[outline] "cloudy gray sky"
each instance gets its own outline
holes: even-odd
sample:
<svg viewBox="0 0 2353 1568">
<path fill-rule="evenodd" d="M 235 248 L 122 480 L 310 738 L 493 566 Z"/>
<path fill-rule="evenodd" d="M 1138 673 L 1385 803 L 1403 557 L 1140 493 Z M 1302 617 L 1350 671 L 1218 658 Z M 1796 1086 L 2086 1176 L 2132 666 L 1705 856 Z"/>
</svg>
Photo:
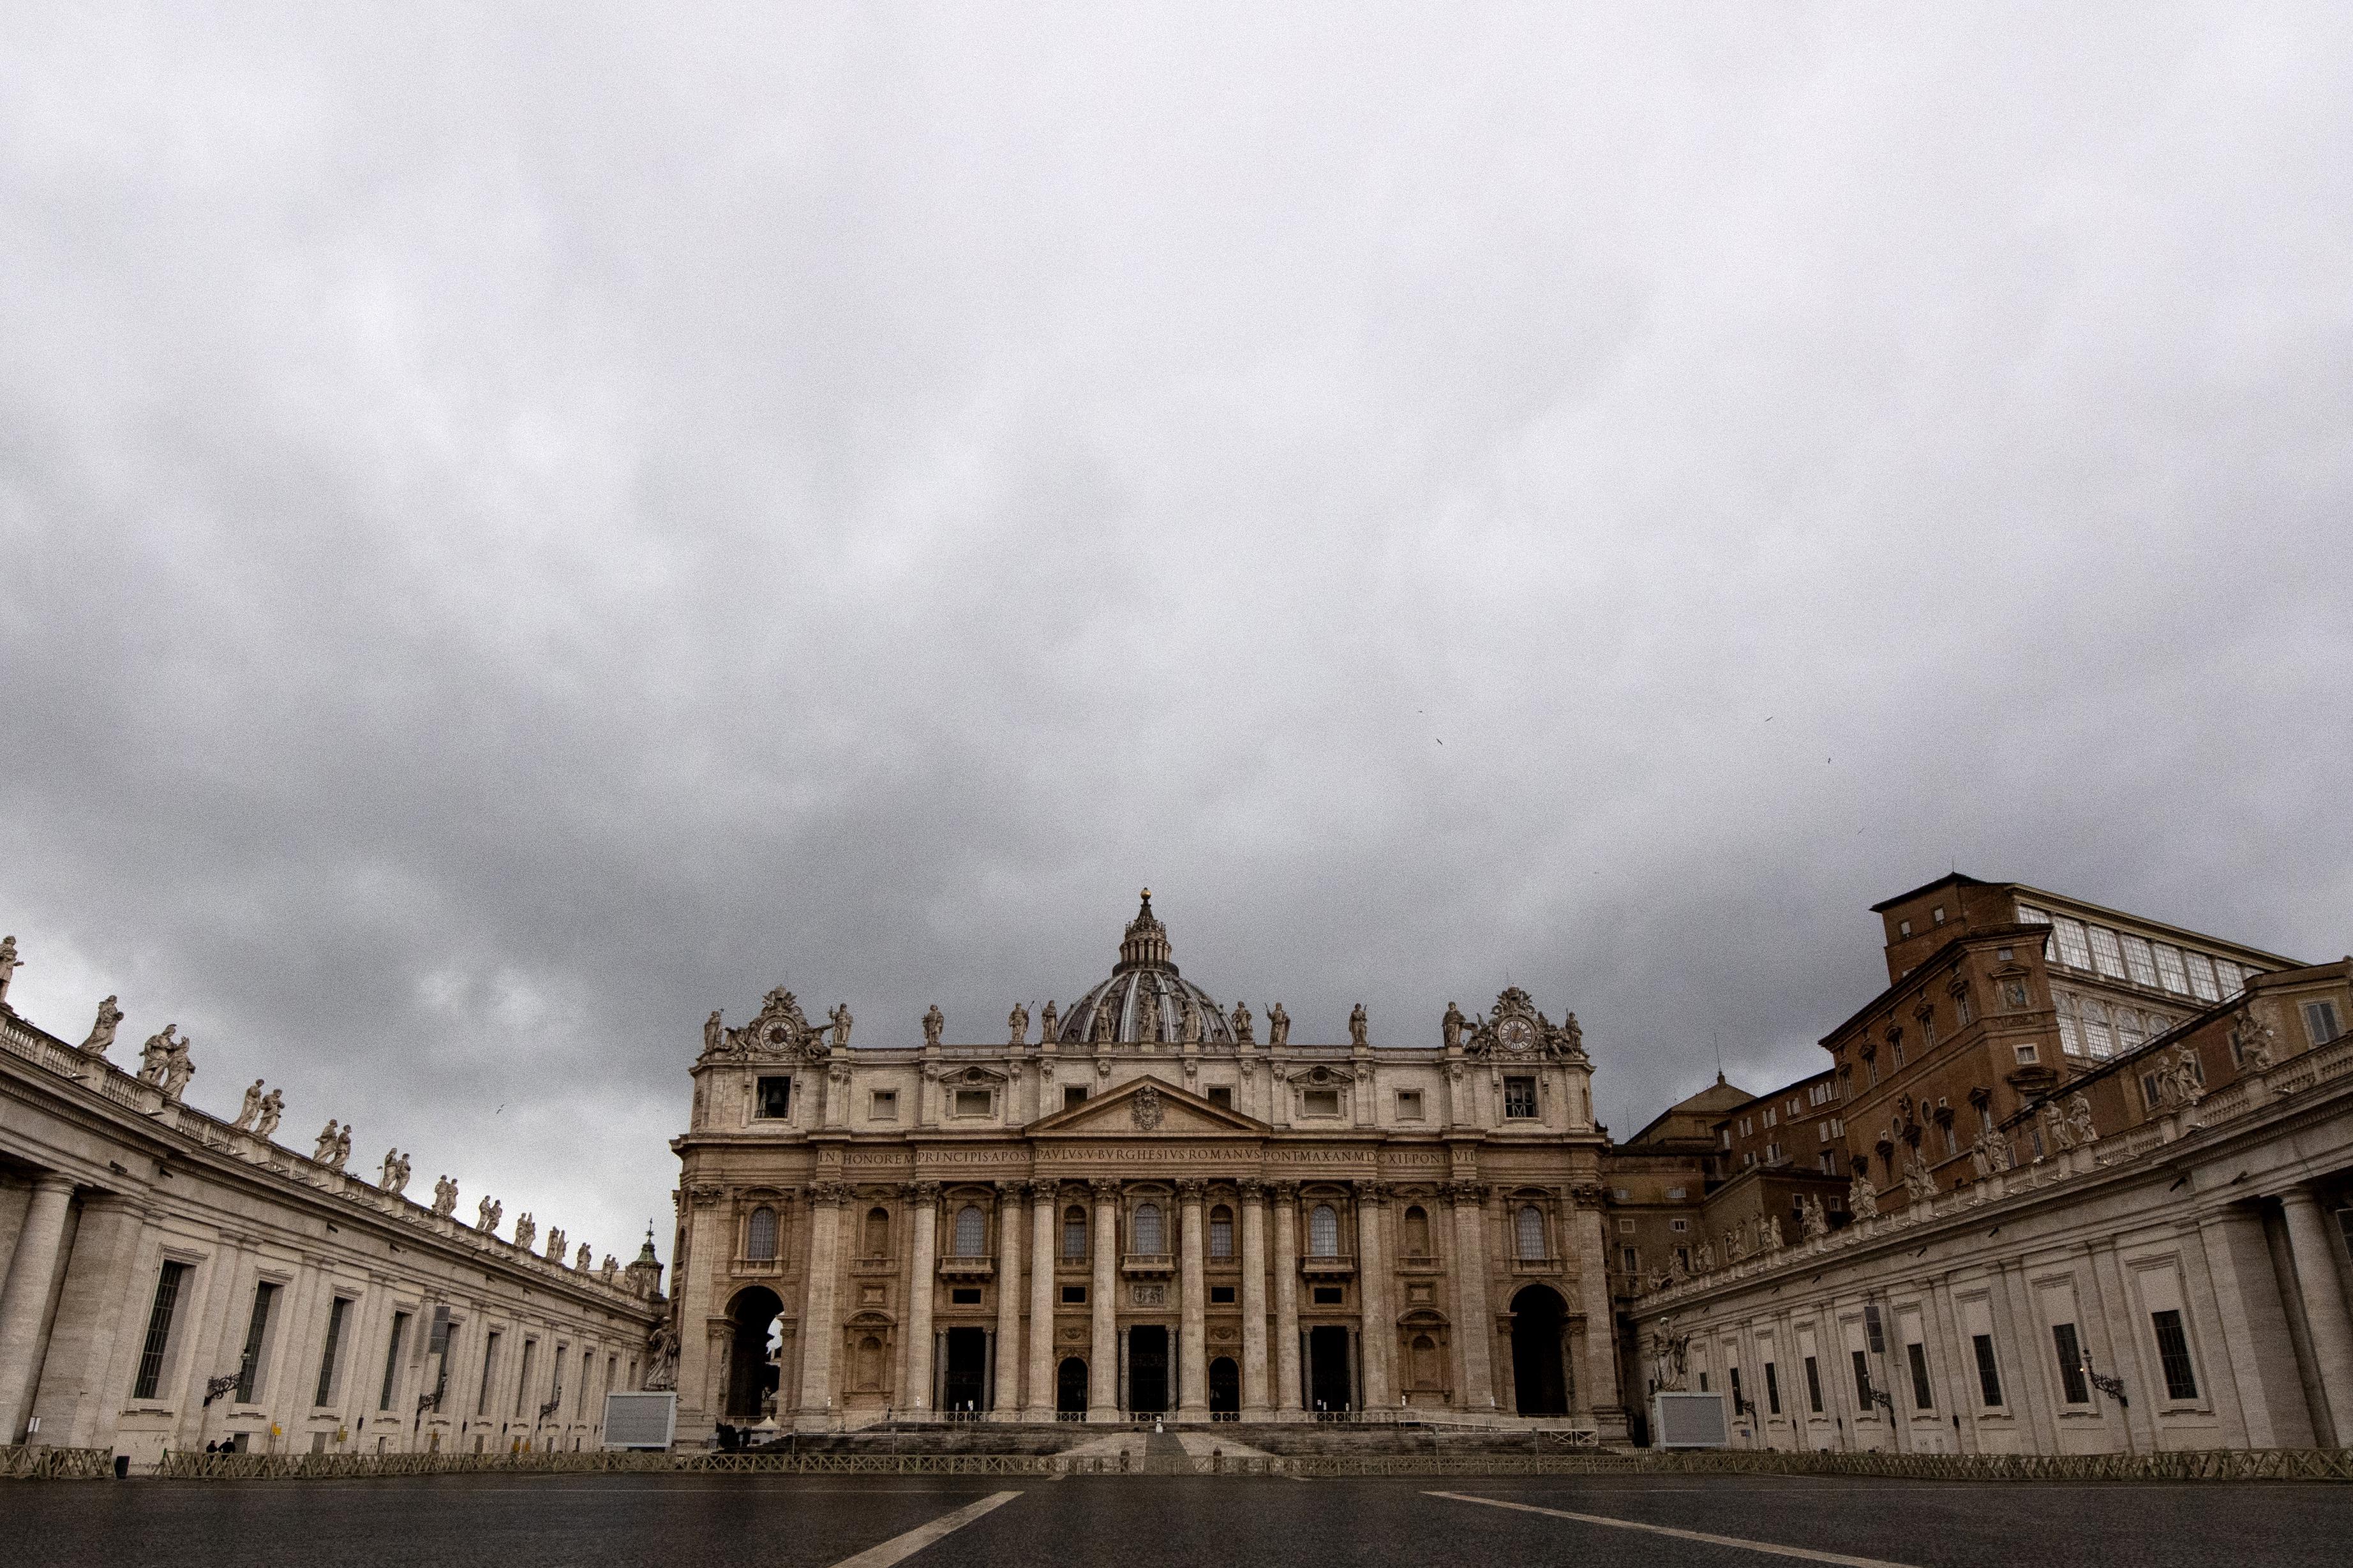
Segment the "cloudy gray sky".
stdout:
<svg viewBox="0 0 2353 1568">
<path fill-rule="evenodd" d="M 27 952 L 12 1000 L 73 1039 L 103 993 L 122 994 L 129 1047 L 170 1019 L 195 1036 L 197 1102 L 226 1110 L 257 1073 L 285 1086 L 293 1133 L 346 1116 L 371 1169 L 385 1145 L 618 1253 L 668 1201 L 700 1019 L 779 984 L 857 1009 L 861 1043 L 904 1042 L 934 1000 L 957 1036 L 994 1038 L 1013 999 L 1068 998 L 1104 973 L 1139 885 L 1152 885 L 1187 975 L 1331 1039 L 1361 997 L 1380 1039 L 1433 1040 L 1440 1009 L 1517 983 L 1586 1022 L 1604 1113 L 1623 1134 L 1726 1061 L 1752 1087 L 1813 1068 L 1816 1040 L 1883 979 L 1869 903 L 1947 869 L 2023 879 L 2306 957 L 2353 946 L 2345 803 L 2353 575 L 2353 15 L 2341 6 L 1377 6 L 1284 7 L 11 7 L 0 24 L 0 916 Z"/>
</svg>

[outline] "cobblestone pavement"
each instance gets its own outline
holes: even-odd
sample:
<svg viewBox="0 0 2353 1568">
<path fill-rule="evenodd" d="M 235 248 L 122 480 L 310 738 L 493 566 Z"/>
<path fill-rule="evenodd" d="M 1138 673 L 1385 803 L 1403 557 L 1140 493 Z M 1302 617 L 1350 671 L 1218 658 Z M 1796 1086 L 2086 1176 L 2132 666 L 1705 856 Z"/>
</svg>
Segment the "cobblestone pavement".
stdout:
<svg viewBox="0 0 2353 1568">
<path fill-rule="evenodd" d="M 1001 1493 L 1018 1494 L 913 1552 L 913 1568 L 1123 1568 L 1136 1561 L 1307 1568 L 1328 1563 L 1703 1565 L 1722 1568 L 1805 1561 L 1941 1565 L 1998 1563 L 2337 1568 L 2353 1557 L 2353 1489 L 2303 1485 L 2195 1486 L 1909 1483 L 1850 1479 L 1669 1477 L 1299 1481 L 1260 1478 L 778 1478 L 717 1476 L 426 1478 L 345 1482 L 7 1483 L 0 1488 L 0 1558 L 32 1568 L 247 1568 L 257 1563 L 448 1568 L 829 1568 Z M 884 1551 L 859 1568 L 898 1560 Z"/>
</svg>

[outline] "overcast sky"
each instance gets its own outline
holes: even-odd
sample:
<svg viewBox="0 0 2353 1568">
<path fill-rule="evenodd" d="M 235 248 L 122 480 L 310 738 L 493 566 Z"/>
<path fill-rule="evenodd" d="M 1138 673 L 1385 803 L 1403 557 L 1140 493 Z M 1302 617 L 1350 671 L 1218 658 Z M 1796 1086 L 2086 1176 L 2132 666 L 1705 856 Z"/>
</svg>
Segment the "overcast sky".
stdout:
<svg viewBox="0 0 2353 1568">
<path fill-rule="evenodd" d="M 976 7 L 9 7 L 0 41 L 0 917 L 26 951 L 11 1001 L 73 1041 L 108 991 L 128 1009 L 117 1061 L 169 1020 L 194 1036 L 195 1102 L 227 1113 L 256 1074 L 284 1087 L 290 1143 L 352 1120 L 354 1169 L 406 1148 L 421 1192 L 442 1172 L 625 1258 L 669 1198 L 702 1016 L 748 1016 L 772 984 L 856 1010 L 860 1044 L 909 1044 L 935 1000 L 955 1039 L 1001 1039 L 1006 1009 L 1093 984 L 1147 883 L 1187 976 L 1331 1040 L 1361 998 L 1380 1042 L 1432 1044 L 1441 1009 L 1518 984 L 1585 1023 L 1602 1112 L 1622 1136 L 1725 1066 L 1751 1089 L 1815 1069 L 1821 1037 L 1884 983 L 1871 903 L 1947 871 L 2023 879 L 2306 958 L 2353 947 L 2345 776 L 2353 750 L 2353 12 L 2343 6 L 1382 6 Z"/>
</svg>

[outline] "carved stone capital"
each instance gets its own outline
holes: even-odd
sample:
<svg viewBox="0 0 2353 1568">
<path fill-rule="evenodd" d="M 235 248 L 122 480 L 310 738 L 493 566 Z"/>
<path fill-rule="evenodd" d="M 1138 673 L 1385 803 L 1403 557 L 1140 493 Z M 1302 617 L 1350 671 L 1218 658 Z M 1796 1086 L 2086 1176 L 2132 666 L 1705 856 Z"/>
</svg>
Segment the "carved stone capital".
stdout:
<svg viewBox="0 0 2353 1568">
<path fill-rule="evenodd" d="M 1389 1195 L 1388 1184 L 1379 1180 L 1360 1180 L 1354 1184 L 1354 1190 L 1356 1202 L 1362 1205 L 1378 1205 L 1386 1203 Z"/>
<path fill-rule="evenodd" d="M 1101 1202 L 1116 1201 L 1123 1184 L 1117 1178 L 1098 1178 L 1090 1179 L 1088 1185 L 1094 1197 Z"/>
<path fill-rule="evenodd" d="M 1599 1184 L 1578 1184 L 1572 1186 L 1568 1195 L 1574 1205 L 1581 1209 L 1599 1209 L 1604 1201 L 1604 1189 Z"/>
<path fill-rule="evenodd" d="M 1050 1205 L 1058 1203 L 1060 1195 L 1060 1182 L 1050 1178 L 1030 1181 L 1026 1187 L 1027 1195 L 1034 1202 Z"/>
<path fill-rule="evenodd" d="M 1483 1205 L 1492 1190 L 1487 1184 L 1475 1181 L 1456 1181 L 1447 1184 L 1444 1190 L 1449 1200 L 1455 1205 L 1475 1206 Z"/>
<path fill-rule="evenodd" d="M 1268 1184 L 1268 1190 L 1279 1204 L 1295 1204 L 1299 1195 L 1299 1184 L 1296 1181 L 1283 1180 Z"/>
<path fill-rule="evenodd" d="M 1198 1204 L 1204 1195 L 1206 1184 L 1202 1179 L 1187 1177 L 1179 1179 L 1174 1184 L 1180 1201 L 1187 1204 Z"/>
<path fill-rule="evenodd" d="M 717 1205 L 723 1195 L 723 1189 L 715 1184 L 699 1184 L 688 1189 L 688 1198 L 692 1206 L 698 1208 L 706 1208 Z"/>
<path fill-rule="evenodd" d="M 935 1204 L 939 1198 L 941 1188 L 940 1184 L 934 1181 L 918 1181 L 906 1184 L 902 1189 L 902 1195 L 910 1201 L 918 1204 Z"/>
<path fill-rule="evenodd" d="M 840 1205 L 850 1197 L 850 1189 L 847 1184 L 837 1182 L 820 1182 L 811 1184 L 806 1191 L 812 1205 L 821 1207 Z"/>
<path fill-rule="evenodd" d="M 1000 1179 L 992 1183 L 1000 1203 L 1018 1202 L 1025 1194 L 1027 1184 L 1015 1179 Z"/>
<path fill-rule="evenodd" d="M 1236 1183 L 1240 1196 L 1246 1205 L 1263 1203 L 1266 1194 L 1266 1184 L 1259 1178 L 1244 1178 Z"/>
</svg>

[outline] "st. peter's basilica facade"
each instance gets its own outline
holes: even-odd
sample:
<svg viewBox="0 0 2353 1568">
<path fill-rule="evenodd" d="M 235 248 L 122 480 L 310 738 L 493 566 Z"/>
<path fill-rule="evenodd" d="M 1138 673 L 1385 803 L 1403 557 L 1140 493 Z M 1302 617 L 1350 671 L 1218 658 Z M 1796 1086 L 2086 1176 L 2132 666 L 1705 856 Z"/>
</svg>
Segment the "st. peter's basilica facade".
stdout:
<svg viewBox="0 0 2353 1568">
<path fill-rule="evenodd" d="M 674 1143 L 683 1164 L 675 1265 L 681 1439 L 707 1436 L 720 1421 L 818 1429 L 900 1416 L 1103 1421 L 1166 1412 L 1175 1419 L 1306 1420 L 1315 1412 L 1434 1410 L 1590 1426 L 1607 1441 L 1624 1437 L 1601 1213 L 1604 1137 L 1593 1121 L 1588 1059 L 1573 1016 L 1555 1026 L 1516 988 L 1476 1018 L 1448 1006 L 1438 1046 L 1372 1047 L 1360 1007 L 1342 1045 L 1295 1044 L 1282 1009 L 1224 1008 L 1179 972 L 1147 892 L 1110 976 L 1064 1010 L 1016 1008 L 996 1044 L 947 1044 L 934 1008 L 919 1046 L 851 1048 L 846 1006 L 813 1026 L 788 991 L 773 991 L 750 1023 L 730 1029 L 713 1014 L 696 1065 L 691 1130 Z"/>
</svg>

